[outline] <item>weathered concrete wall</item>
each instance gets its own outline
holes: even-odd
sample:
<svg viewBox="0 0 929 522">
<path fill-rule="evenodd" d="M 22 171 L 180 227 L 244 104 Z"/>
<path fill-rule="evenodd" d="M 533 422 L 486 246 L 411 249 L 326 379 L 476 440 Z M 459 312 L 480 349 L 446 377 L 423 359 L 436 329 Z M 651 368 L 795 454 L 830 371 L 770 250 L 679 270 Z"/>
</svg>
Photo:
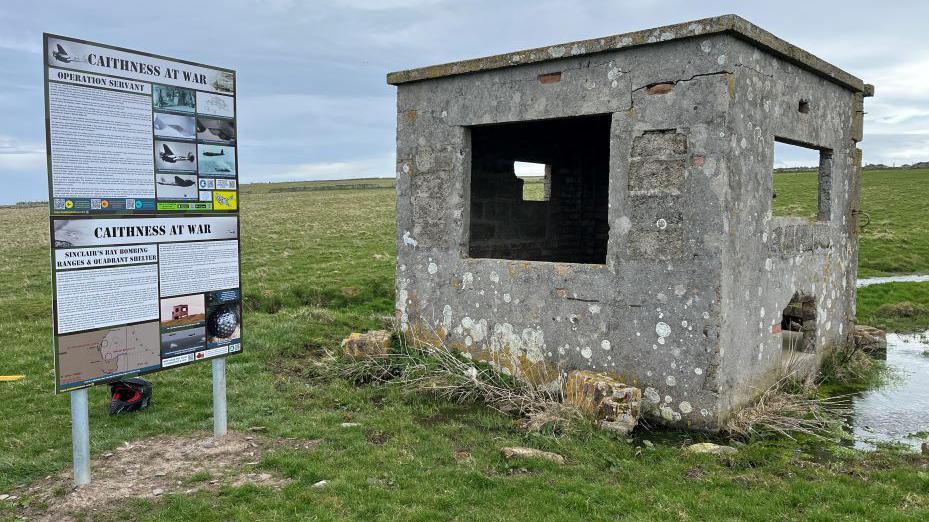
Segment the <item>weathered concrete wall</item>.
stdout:
<svg viewBox="0 0 929 522">
<path fill-rule="evenodd" d="M 796 68 L 771 71 L 777 60 L 730 34 L 720 33 L 644 46 L 401 84 L 398 90 L 398 219 L 397 316 L 406 329 L 435 332 L 453 346 L 484 358 L 504 359 L 552 378 L 552 368 L 603 371 L 644 390 L 643 410 L 666 423 L 714 429 L 769 375 L 774 363 L 771 324 L 797 288 L 819 297 L 822 345 L 837 339 L 851 312 L 848 270 L 854 270 L 854 242 L 846 237 L 843 217 L 849 206 L 843 187 L 851 183 L 850 92 Z M 472 173 L 471 126 L 595 114 L 611 114 L 607 224 L 609 228 L 605 264 L 584 264 L 478 258 L 469 255 L 473 220 L 485 220 L 484 214 L 472 216 L 472 191 L 482 175 Z M 787 225 L 770 217 L 771 141 L 775 135 L 834 148 L 833 226 L 822 227 L 832 247 L 787 254 L 770 250 L 775 230 Z M 781 120 L 796 93 L 806 89 L 812 102 L 806 124 L 792 114 Z M 552 177 L 552 200 L 558 197 L 557 175 Z M 815 120 L 825 120 L 825 128 L 813 128 Z"/>
<path fill-rule="evenodd" d="M 732 151 L 729 162 L 730 182 L 727 206 L 732 210 L 725 223 L 728 230 L 723 260 L 723 321 L 721 349 L 725 355 L 720 369 L 722 409 L 736 408 L 769 384 L 782 362 L 781 337 L 776 326 L 780 324 L 782 312 L 795 293 L 814 297 L 817 314 L 815 334 L 817 356 L 822 357 L 830 347 L 846 343 L 854 316 L 857 238 L 851 211 L 857 189 L 856 144 L 852 137 L 856 94 L 820 76 L 762 52 L 748 43 L 734 39 L 728 59 L 737 65 L 728 134 Z M 831 150 L 831 162 L 827 160 L 821 190 L 823 213 L 815 223 L 802 218 L 772 217 L 773 175 L 771 169 L 775 137 Z M 800 112 L 800 101 L 806 102 L 805 112 Z"/>
</svg>

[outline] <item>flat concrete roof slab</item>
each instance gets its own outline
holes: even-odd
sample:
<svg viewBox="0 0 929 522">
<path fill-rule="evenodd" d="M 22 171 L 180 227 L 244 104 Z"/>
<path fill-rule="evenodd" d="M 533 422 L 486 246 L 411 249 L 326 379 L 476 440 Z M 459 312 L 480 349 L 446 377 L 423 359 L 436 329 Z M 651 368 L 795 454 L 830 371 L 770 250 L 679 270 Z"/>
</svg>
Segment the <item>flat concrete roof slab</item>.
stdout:
<svg viewBox="0 0 929 522">
<path fill-rule="evenodd" d="M 795 64 L 823 76 L 848 89 L 869 96 L 873 95 L 873 86 L 806 51 L 777 37 L 769 32 L 736 15 L 729 14 L 720 16 L 610 36 L 541 47 L 537 48 L 389 73 L 387 77 L 387 84 L 395 85 L 438 78 L 587 55 L 640 46 L 656 44 L 668 41 L 724 33 L 734 35 Z"/>
</svg>

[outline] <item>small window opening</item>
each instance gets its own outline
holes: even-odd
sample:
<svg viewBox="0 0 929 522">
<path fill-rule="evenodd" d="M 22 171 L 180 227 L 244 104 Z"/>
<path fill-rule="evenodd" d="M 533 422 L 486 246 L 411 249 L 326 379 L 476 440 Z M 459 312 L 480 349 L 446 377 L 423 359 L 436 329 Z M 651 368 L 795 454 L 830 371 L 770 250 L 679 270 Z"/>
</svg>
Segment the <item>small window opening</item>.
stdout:
<svg viewBox="0 0 929 522">
<path fill-rule="evenodd" d="M 470 201 L 468 251 L 469 257 L 598 264 L 605 264 L 609 229 L 608 222 L 609 148 L 611 115 L 599 115 L 476 126 L 470 128 L 471 146 Z"/>
<path fill-rule="evenodd" d="M 812 220 L 827 221 L 831 220 L 832 151 L 776 137 L 774 145 L 773 172 L 773 215 L 783 217 L 799 217 Z"/>
<path fill-rule="evenodd" d="M 809 113 L 810 108 L 808 100 L 803 100 L 802 98 L 799 102 L 798 107 L 798 111 L 801 113 L 805 114 Z"/>
<path fill-rule="evenodd" d="M 783 312 L 780 327 L 783 351 L 788 352 L 816 353 L 816 329 L 817 315 L 814 297 L 795 293 Z"/>
<path fill-rule="evenodd" d="M 522 197 L 523 201 L 548 201 L 550 198 L 550 174 L 551 170 L 549 166 L 542 163 L 538 163 L 514 161 L 514 171 L 516 175 L 523 183 L 523 190 Z"/>
</svg>

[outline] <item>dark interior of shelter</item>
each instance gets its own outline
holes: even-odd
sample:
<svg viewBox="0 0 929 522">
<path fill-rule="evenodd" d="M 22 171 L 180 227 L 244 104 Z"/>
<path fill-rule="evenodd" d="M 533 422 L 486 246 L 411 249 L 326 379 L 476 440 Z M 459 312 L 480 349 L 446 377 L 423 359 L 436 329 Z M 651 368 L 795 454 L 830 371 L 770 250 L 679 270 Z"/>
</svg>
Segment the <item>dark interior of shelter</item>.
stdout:
<svg viewBox="0 0 929 522">
<path fill-rule="evenodd" d="M 605 264 L 609 229 L 608 222 L 609 153 L 611 115 L 588 116 L 475 126 L 471 129 L 470 228 L 468 251 L 469 257 L 596 264 Z M 544 192 L 546 196 L 542 201 L 524 200 L 523 179 L 517 177 L 514 168 L 515 161 L 545 164 Z"/>
</svg>

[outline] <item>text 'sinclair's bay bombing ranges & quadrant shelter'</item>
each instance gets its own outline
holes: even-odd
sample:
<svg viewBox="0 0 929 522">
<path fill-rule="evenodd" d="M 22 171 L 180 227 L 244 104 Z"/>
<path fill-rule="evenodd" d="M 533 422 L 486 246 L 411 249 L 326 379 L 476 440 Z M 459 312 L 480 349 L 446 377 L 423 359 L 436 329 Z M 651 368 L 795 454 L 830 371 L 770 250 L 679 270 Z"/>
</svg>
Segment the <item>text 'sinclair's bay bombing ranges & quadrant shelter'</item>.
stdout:
<svg viewBox="0 0 929 522">
<path fill-rule="evenodd" d="M 402 326 L 421 335 L 438 335 L 447 343 L 480 359 L 492 356 L 513 368 L 537 368 L 535 375 L 558 375 L 552 369 L 581 369 L 608 374 L 643 390 L 643 409 L 664 423 L 714 429 L 774 379 L 784 355 L 785 338 L 800 337 L 794 356 L 816 364 L 831 346 L 847 342 L 853 328 L 857 258 L 857 221 L 863 101 L 874 89 L 855 77 L 737 17 L 725 16 L 649 30 L 392 73 L 387 82 L 398 87 L 397 159 L 398 197 L 396 308 Z M 772 156 L 776 140 L 819 151 L 819 216 L 814 220 L 772 216 Z M 514 161 L 545 164 L 545 201 L 523 201 L 523 181 L 514 175 Z"/>
<path fill-rule="evenodd" d="M 46 108 L 54 312 L 53 320 L 57 391 L 67 391 L 242 351 L 240 288 L 237 150 L 234 71 L 58 36 L 45 34 Z"/>
</svg>

